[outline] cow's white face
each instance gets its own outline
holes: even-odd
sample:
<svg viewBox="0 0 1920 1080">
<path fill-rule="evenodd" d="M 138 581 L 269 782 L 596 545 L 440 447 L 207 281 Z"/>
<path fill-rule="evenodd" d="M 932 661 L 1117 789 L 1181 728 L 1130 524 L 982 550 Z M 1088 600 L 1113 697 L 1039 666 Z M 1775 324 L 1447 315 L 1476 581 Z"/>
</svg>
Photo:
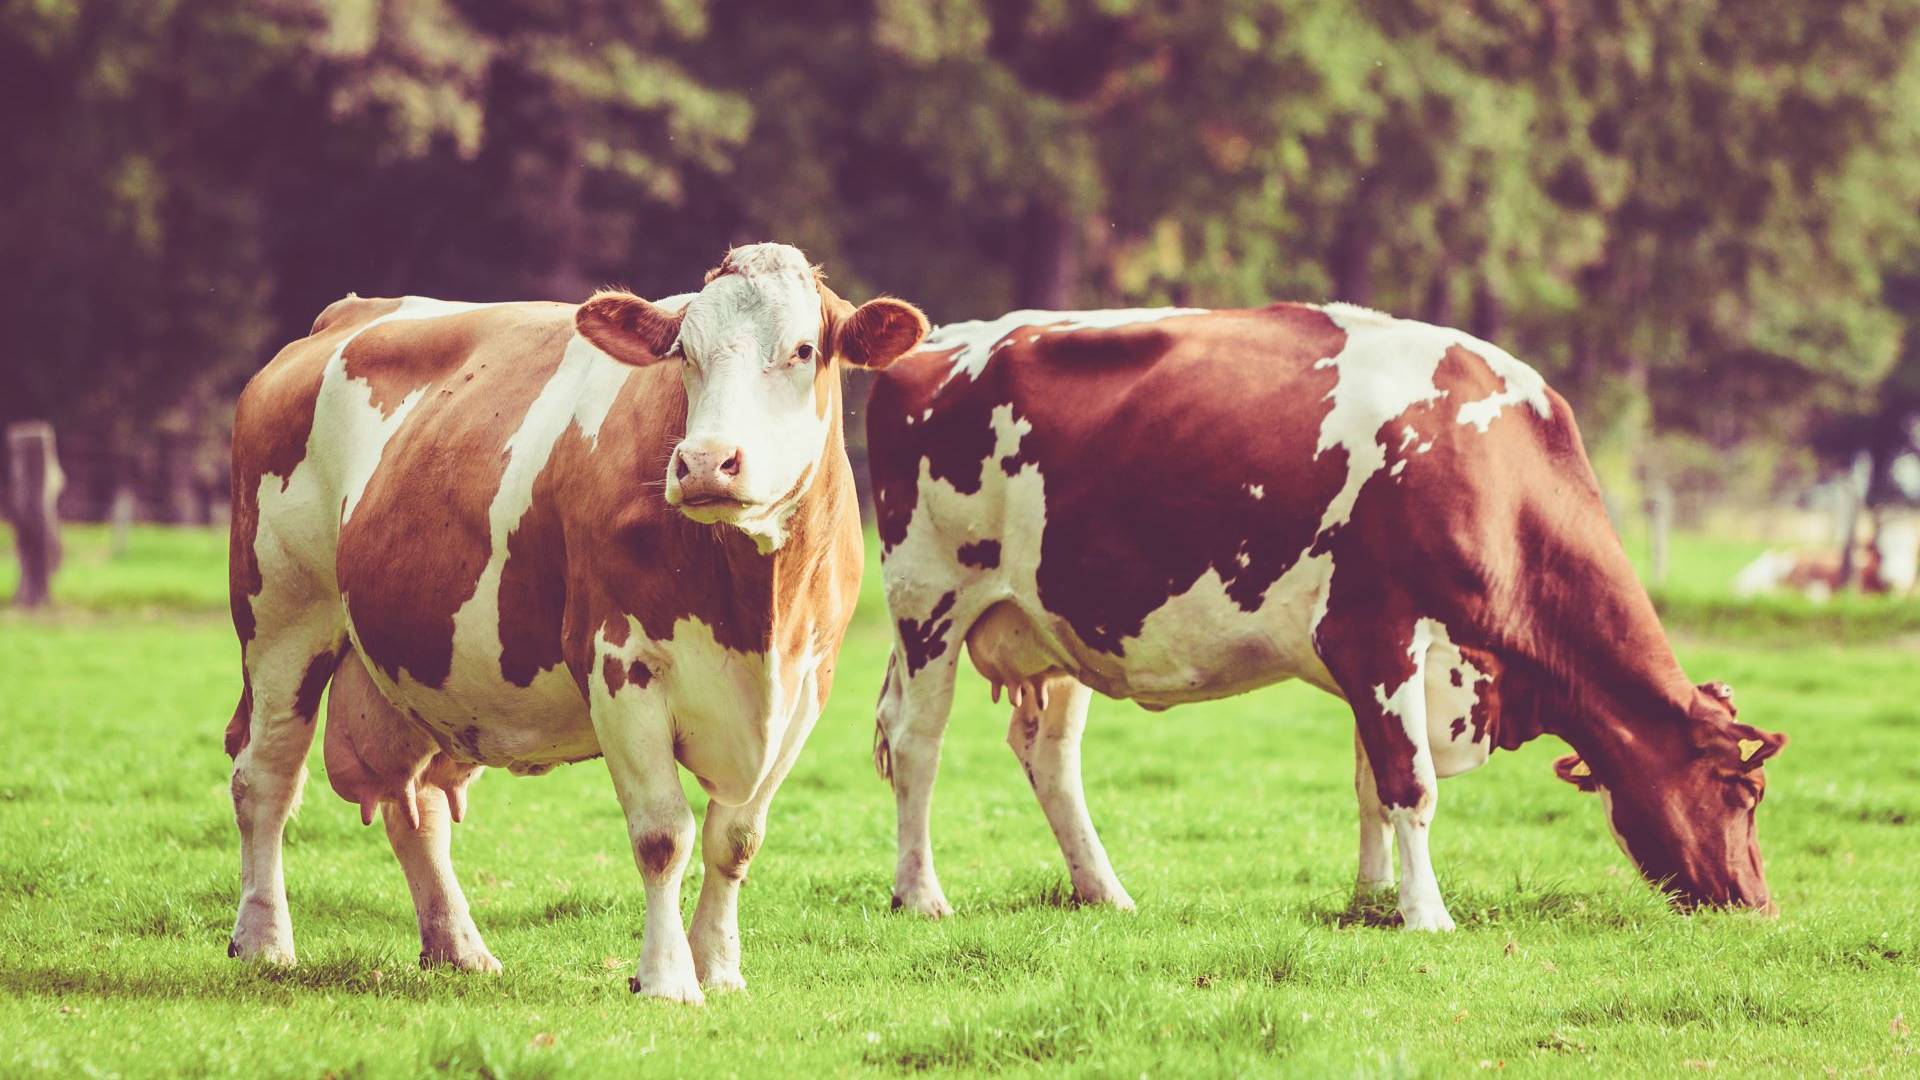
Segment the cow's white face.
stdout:
<svg viewBox="0 0 1920 1080">
<path fill-rule="evenodd" d="M 751 518 L 777 514 L 800 494 L 819 461 L 834 414 L 823 341 L 823 305 L 815 273 L 796 249 L 779 245 L 759 245 L 730 252 L 727 264 L 684 309 L 677 346 L 687 398 L 687 427 L 667 472 L 666 501 L 697 521 L 746 524 Z"/>
<path fill-rule="evenodd" d="M 696 522 L 739 526 L 769 548 L 781 542 L 783 522 L 811 484 L 839 419 L 837 360 L 877 369 L 913 348 L 926 333 L 926 318 L 911 304 L 884 298 L 855 309 L 832 293 L 797 248 L 776 244 L 760 244 L 732 249 L 701 290 L 676 310 L 624 294 L 603 292 L 582 306 L 575 323 L 582 334 L 616 359 L 638 364 L 670 358 L 680 363 L 687 404 L 686 430 L 671 455 L 665 480 L 665 501 Z"/>
</svg>

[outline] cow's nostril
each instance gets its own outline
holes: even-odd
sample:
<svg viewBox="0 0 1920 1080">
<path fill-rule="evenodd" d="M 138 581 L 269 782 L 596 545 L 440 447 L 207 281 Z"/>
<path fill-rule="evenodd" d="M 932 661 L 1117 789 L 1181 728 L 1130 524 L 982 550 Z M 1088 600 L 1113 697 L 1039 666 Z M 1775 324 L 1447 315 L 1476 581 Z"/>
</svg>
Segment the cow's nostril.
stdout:
<svg viewBox="0 0 1920 1080">
<path fill-rule="evenodd" d="M 684 480 L 688 477 L 690 471 L 683 455 L 675 454 L 675 475 L 677 479 Z"/>
<path fill-rule="evenodd" d="M 720 471 L 727 476 L 737 476 L 741 467 L 741 459 L 742 455 L 740 450 L 735 449 L 720 466 Z"/>
</svg>

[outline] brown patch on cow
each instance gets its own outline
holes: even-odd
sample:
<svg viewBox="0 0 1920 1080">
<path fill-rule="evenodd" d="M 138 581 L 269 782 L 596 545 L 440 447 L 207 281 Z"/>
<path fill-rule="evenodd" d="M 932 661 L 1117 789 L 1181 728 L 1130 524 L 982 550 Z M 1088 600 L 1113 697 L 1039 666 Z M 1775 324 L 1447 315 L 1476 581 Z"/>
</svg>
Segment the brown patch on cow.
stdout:
<svg viewBox="0 0 1920 1080">
<path fill-rule="evenodd" d="M 294 712 L 304 722 L 311 724 L 317 715 L 321 696 L 345 652 L 344 644 L 338 649 L 314 656 L 310 660 L 297 689 L 294 701 Z"/>
<path fill-rule="evenodd" d="M 914 674 L 932 660 L 943 654 L 948 646 L 947 637 L 952 628 L 952 620 L 944 617 L 950 612 L 957 595 L 950 591 L 943 595 L 924 620 L 902 618 L 897 621 L 909 675 Z"/>
<path fill-rule="evenodd" d="M 680 853 L 680 845 L 677 837 L 674 833 L 658 832 L 643 836 L 635 844 L 636 855 L 642 867 L 647 873 L 656 875 L 664 873 L 676 862 Z"/>
<path fill-rule="evenodd" d="M 762 837 L 760 832 L 747 823 L 741 822 L 730 826 L 726 834 L 724 849 L 715 860 L 714 870 L 728 881 L 739 881 L 745 877 L 748 866 L 760 847 Z"/>
<path fill-rule="evenodd" d="M 963 565 L 986 569 L 996 568 L 1000 563 L 1001 546 L 997 540 L 982 540 L 961 545 L 957 551 L 958 561 Z"/>
<path fill-rule="evenodd" d="M 1045 608 L 1066 618 L 1087 646 L 1117 655 L 1153 610 L 1189 589 L 1211 568 L 1241 608 L 1256 610 L 1267 588 L 1291 568 L 1311 543 L 1318 521 L 1300 508 L 1325 506 L 1345 479 L 1344 454 L 1315 454 L 1320 420 L 1329 409 L 1336 373 L 1315 364 L 1345 347 L 1345 333 L 1316 309 L 1285 306 L 1186 322 L 1176 337 L 1163 321 L 1138 332 L 1128 328 L 1049 335 L 1009 351 L 1022 405 L 1033 414 L 1034 430 L 1021 441 L 1021 458 L 1036 461 L 1046 482 L 1047 519 L 1036 582 Z M 1095 363 L 1088 350 L 1103 341 L 1115 349 L 1112 362 Z M 1220 363 L 1221 355 L 1248 355 L 1258 378 L 1245 365 Z M 1231 411 L 1209 407 L 1223 398 L 1236 402 Z M 1261 485 L 1264 497 L 1253 498 L 1249 485 Z"/>
<path fill-rule="evenodd" d="M 250 725 L 252 709 L 252 692 L 250 680 L 243 671 L 243 689 L 233 715 L 226 729 L 223 742 L 226 755 L 234 759 L 250 740 Z"/>
<path fill-rule="evenodd" d="M 482 731 L 477 725 L 467 725 L 453 733 L 453 742 L 459 751 L 459 755 L 468 761 L 485 761 L 480 742 Z"/>
<path fill-rule="evenodd" d="M 649 667 L 643 662 L 639 660 L 635 660 L 628 666 L 626 676 L 627 680 L 634 685 L 641 688 L 647 687 L 652 680 L 653 675 Z"/>
<path fill-rule="evenodd" d="M 499 590 L 499 632 L 502 648 L 500 663 L 502 678 L 516 686 L 529 686 L 541 672 L 563 663 L 563 636 L 569 566 L 561 510 L 560 471 L 545 467 L 535 479 L 529 507 L 509 534 Z M 620 631 L 624 642 L 625 626 L 621 620 Z"/>
<path fill-rule="evenodd" d="M 243 649 L 257 632 L 251 602 L 263 586 L 254 548 L 259 517 L 258 494 L 264 477 L 279 476 L 283 491 L 306 454 L 326 365 L 342 340 L 372 319 L 397 309 L 399 300 L 363 300 L 351 296 L 328 307 L 316 322 L 313 334 L 287 346 L 249 381 L 236 406 L 230 467 L 230 602 L 232 617 Z"/>
<path fill-rule="evenodd" d="M 560 362 L 570 330 L 569 308 L 562 305 L 504 305 L 444 318 L 394 323 L 375 328 L 362 362 L 369 378 L 378 374 L 367 357 L 399 355 L 406 340 L 416 340 L 422 354 L 436 357 L 450 393 L 430 395 L 410 412 L 387 446 L 338 542 L 339 583 L 358 631 L 364 658 L 397 682 L 403 672 L 427 688 L 443 686 L 451 669 L 454 615 L 473 595 L 492 550 L 488 511 L 506 472 L 508 443 Z M 520 678 L 552 655 L 552 578 L 542 569 L 516 571 L 514 592 L 502 598 L 527 625 L 514 627 L 511 658 L 503 655 L 502 666 Z M 549 549 L 555 541 L 538 517 L 528 546 Z M 406 362 L 402 381 L 410 383 L 429 374 L 417 362 Z M 444 336 L 468 345 L 464 353 L 439 340 Z M 395 557 L 412 549 L 431 557 Z"/>
<path fill-rule="evenodd" d="M 618 694 L 624 687 L 627 680 L 625 671 L 617 659 L 612 656 L 608 656 L 603 659 L 602 670 L 603 678 L 610 696 Z"/>
</svg>

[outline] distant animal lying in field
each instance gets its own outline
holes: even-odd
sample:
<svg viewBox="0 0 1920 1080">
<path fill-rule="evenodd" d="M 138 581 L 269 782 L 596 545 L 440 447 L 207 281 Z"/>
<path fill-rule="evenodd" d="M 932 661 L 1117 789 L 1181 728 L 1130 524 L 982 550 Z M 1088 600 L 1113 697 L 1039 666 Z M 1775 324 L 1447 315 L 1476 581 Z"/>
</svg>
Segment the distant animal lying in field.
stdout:
<svg viewBox="0 0 1920 1080">
<path fill-rule="evenodd" d="M 1920 530 L 1911 521 L 1884 521 L 1877 526 L 1871 539 L 1855 543 L 1851 570 L 1843 570 L 1841 559 L 1835 552 L 1814 553 L 1773 550 L 1764 553 L 1742 568 L 1733 581 L 1733 593 L 1744 599 L 1779 591 L 1795 591 L 1820 602 L 1849 589 L 1863 593 L 1903 595 L 1911 592 L 1920 574 Z"/>
<path fill-rule="evenodd" d="M 1020 311 L 995 321 L 949 325 L 877 379 L 868 410 L 869 450 L 888 602 L 898 633 L 877 710 L 876 766 L 893 784 L 899 820 L 894 905 L 935 916 L 949 913 L 929 844 L 931 793 L 963 643 L 976 669 L 1013 697 L 1008 736 L 1062 848 L 1078 901 L 1131 906 L 1090 821 L 1080 777 L 1080 740 L 1092 691 L 1159 709 L 1299 678 L 1348 701 L 1355 714 L 1360 893 L 1392 886 L 1391 836 L 1399 848 L 1399 912 L 1407 929 L 1453 928 L 1427 849 L 1439 779 L 1548 733 L 1573 745 L 1558 775 L 1601 797 L 1612 831 L 1631 860 L 1683 903 L 1771 907 L 1754 830 L 1766 762 L 1786 740 L 1736 721 L 1729 691 L 1687 679 L 1610 525 L 1569 408 L 1529 367 L 1469 335 L 1345 305 L 1280 304 L 1261 310 Z"/>
<path fill-rule="evenodd" d="M 738 888 L 762 836 L 768 805 L 821 711 L 864 565 L 861 526 L 843 437 L 841 367 L 882 367 L 920 342 L 927 324 L 916 307 L 886 298 L 855 308 L 834 294 L 795 248 L 758 244 L 733 250 L 698 294 L 657 303 L 606 291 L 581 304 L 458 304 L 419 298 L 339 301 L 249 383 L 235 419 L 231 597 L 246 681 L 226 737 L 242 851 L 242 893 L 230 953 L 286 964 L 296 957 L 282 871 L 282 829 L 302 785 L 320 694 L 333 678 L 325 751 L 331 783 L 370 820 L 378 806 L 417 907 L 424 962 L 496 971 L 450 866 L 450 823 L 465 816 L 467 782 L 482 765 L 529 773 L 605 755 L 648 897 L 636 992 L 698 1002 L 706 989 L 741 987 Z M 683 764 L 711 795 L 704 826 L 705 875 L 690 933 L 682 926 L 678 899 L 695 827 L 678 775 Z"/>
</svg>

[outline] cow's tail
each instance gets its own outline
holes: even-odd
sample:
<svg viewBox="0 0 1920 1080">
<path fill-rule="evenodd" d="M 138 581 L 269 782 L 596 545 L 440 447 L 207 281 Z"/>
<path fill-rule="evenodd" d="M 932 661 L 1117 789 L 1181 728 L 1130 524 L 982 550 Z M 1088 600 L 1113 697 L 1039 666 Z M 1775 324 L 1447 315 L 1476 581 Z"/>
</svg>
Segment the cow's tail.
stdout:
<svg viewBox="0 0 1920 1080">
<path fill-rule="evenodd" d="M 897 710 L 902 689 L 899 684 L 896 669 L 899 656 L 895 653 L 890 655 L 879 699 L 876 706 L 873 759 L 876 772 L 881 779 L 892 782 L 892 754 L 888 734 L 888 719 Z"/>
</svg>

